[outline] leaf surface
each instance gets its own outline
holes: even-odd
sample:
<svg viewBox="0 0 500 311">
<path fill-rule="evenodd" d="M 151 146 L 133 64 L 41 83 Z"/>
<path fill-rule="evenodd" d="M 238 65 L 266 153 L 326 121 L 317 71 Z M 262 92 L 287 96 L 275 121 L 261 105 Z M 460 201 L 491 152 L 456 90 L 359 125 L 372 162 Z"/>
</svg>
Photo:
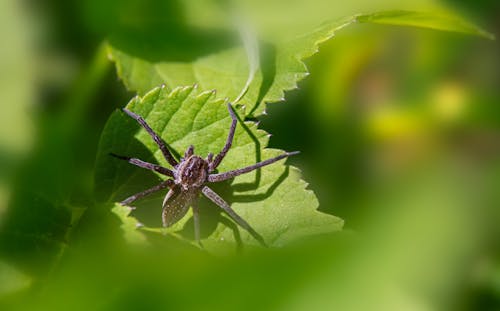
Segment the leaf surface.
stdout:
<svg viewBox="0 0 500 311">
<path fill-rule="evenodd" d="M 238 214 L 254 227 L 265 239 L 268 244 L 276 246 L 310 235 L 337 231 L 341 229 L 343 221 L 337 217 L 317 212 L 318 202 L 313 192 L 307 189 L 307 184 L 302 180 L 298 169 L 284 164 L 285 159 L 273 164 L 223 183 L 211 184 L 211 188 L 227 201 Z M 195 147 L 195 154 L 205 157 L 210 152 L 217 154 L 225 143 L 231 121 L 225 101 L 216 98 L 214 92 L 202 92 L 193 87 L 181 87 L 169 92 L 165 87 L 152 90 L 143 97 L 134 98 L 126 108 L 144 117 L 148 123 L 168 144 L 175 155 L 183 154 L 190 144 Z M 152 172 L 133 166 L 126 162 L 109 156 L 109 152 L 139 158 L 143 160 L 168 166 L 157 146 L 151 138 L 135 121 L 120 111 L 115 111 L 107 122 L 100 141 L 95 178 L 96 196 L 105 205 L 123 200 L 129 196 L 158 184 L 162 178 Z M 137 230 L 137 221 L 143 225 L 139 230 L 157 233 L 172 233 L 192 239 L 193 235 L 193 223 L 190 213 L 175 225 L 167 229 L 161 229 L 161 203 L 166 190 L 133 203 L 138 208 L 129 215 L 129 211 L 115 205 L 114 210 L 119 216 L 129 237 L 142 239 L 132 232 Z M 241 168 L 278 155 L 284 151 L 265 148 L 268 142 L 268 133 L 258 129 L 255 122 L 239 122 L 232 147 L 219 167 L 220 172 Z M 205 198 L 200 198 L 201 235 L 206 247 L 215 247 L 222 244 L 259 244 L 247 232 L 237 226 L 215 205 Z"/>
<path fill-rule="evenodd" d="M 227 98 L 231 101 L 238 99 L 244 90 L 245 95 L 238 102 L 246 106 L 245 116 L 258 116 L 265 112 L 265 104 L 284 100 L 284 92 L 296 88 L 299 81 L 309 74 L 303 60 L 317 53 L 320 44 L 332 38 L 335 32 L 353 23 L 368 23 L 418 27 L 469 34 L 490 38 L 493 36 L 472 24 L 452 15 L 404 11 L 384 11 L 370 14 L 358 14 L 324 23 L 313 29 L 304 29 L 303 33 L 290 37 L 283 34 L 284 39 L 280 40 L 274 37 L 260 46 L 260 69 L 256 70 L 256 65 L 248 61 L 248 50 L 236 44 L 225 48 L 222 38 L 217 48 L 192 53 L 203 47 L 194 45 L 186 46 L 186 52 L 197 55 L 181 60 L 165 48 L 161 57 L 151 57 L 139 47 L 129 48 L 135 44 L 131 41 L 125 49 L 111 41 L 110 48 L 110 56 L 116 63 L 118 74 L 129 89 L 142 94 L 163 83 L 172 89 L 178 86 L 198 84 L 202 89 L 217 89 L 219 98 Z M 168 44 L 169 36 L 154 37 L 159 42 L 155 43 L 156 49 L 162 51 L 158 46 Z"/>
</svg>

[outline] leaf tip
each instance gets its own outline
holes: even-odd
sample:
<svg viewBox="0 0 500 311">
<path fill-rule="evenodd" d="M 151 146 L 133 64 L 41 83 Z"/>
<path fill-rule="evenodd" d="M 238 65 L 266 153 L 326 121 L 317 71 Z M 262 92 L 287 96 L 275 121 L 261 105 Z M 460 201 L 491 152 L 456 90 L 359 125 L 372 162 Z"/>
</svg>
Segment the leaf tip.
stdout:
<svg viewBox="0 0 500 311">
<path fill-rule="evenodd" d="M 198 94 L 197 98 L 198 98 L 204 101 L 207 101 L 212 98 L 215 97 L 215 92 L 213 91 L 205 91 L 199 94 Z"/>
</svg>

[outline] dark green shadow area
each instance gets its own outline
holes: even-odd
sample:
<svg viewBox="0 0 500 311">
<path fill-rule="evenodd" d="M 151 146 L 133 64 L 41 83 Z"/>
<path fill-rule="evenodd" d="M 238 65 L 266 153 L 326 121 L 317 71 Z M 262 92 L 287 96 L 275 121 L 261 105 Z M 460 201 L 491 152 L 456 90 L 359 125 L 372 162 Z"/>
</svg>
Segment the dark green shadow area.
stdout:
<svg viewBox="0 0 500 311">
<path fill-rule="evenodd" d="M 239 42 L 238 37 L 235 33 L 222 29 L 206 29 L 187 24 L 184 9 L 185 4 L 180 1 L 141 0 L 130 0 L 120 1 L 116 0 L 104 1 L 90 0 L 82 4 L 88 26 L 94 31 L 107 37 L 113 47 L 135 57 L 152 62 L 170 61 L 185 62 L 190 62 L 198 58 L 235 45 Z"/>
</svg>

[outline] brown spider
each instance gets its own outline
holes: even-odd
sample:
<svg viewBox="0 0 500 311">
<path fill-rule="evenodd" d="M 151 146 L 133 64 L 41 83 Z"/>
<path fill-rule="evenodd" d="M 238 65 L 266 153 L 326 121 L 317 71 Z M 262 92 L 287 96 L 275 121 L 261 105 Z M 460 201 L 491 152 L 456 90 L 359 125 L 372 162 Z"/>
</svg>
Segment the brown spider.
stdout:
<svg viewBox="0 0 500 311">
<path fill-rule="evenodd" d="M 231 147 L 237 123 L 237 118 L 229 102 L 228 107 L 232 122 L 226 143 L 221 152 L 214 158 L 212 153 L 208 153 L 206 160 L 194 154 L 194 147 L 190 146 L 186 151 L 184 156 L 177 162 L 168 149 L 163 141 L 151 128 L 142 117 L 124 108 L 123 111 L 138 122 L 149 134 L 154 140 L 162 152 L 166 160 L 172 165 L 173 170 L 135 158 L 111 154 L 114 157 L 125 160 L 134 165 L 157 172 L 173 179 L 168 179 L 153 187 L 142 192 L 132 195 L 120 203 L 126 205 L 153 193 L 166 188 L 170 189 L 163 200 L 162 213 L 163 226 L 168 227 L 180 220 L 192 205 L 193 214 L 195 239 L 199 244 L 200 238 L 200 228 L 197 202 L 200 192 L 214 203 L 224 210 L 237 224 L 249 232 L 257 241 L 266 246 L 264 239 L 243 219 L 216 193 L 205 184 L 210 183 L 221 182 L 249 172 L 300 152 L 289 152 L 267 160 L 242 168 L 222 173 L 211 174 L 219 165 Z"/>
</svg>

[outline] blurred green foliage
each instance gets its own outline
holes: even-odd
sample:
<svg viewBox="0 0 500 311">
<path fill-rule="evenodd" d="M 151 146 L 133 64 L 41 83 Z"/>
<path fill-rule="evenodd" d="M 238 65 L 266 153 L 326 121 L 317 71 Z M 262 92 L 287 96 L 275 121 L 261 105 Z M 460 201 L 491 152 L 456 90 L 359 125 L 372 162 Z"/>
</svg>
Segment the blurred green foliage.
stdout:
<svg viewBox="0 0 500 311">
<path fill-rule="evenodd" d="M 320 202 L 320 210 L 343 217 L 346 226 L 342 233 L 307 239 L 280 249 L 249 249 L 238 255 L 212 255 L 174 238 L 145 233 L 155 246 L 129 245 L 123 238 L 120 219 L 107 208 L 95 203 L 93 178 L 99 138 L 112 111 L 126 103 L 133 94 L 123 87 L 109 61 L 104 39 L 137 55 L 148 50 L 147 59 L 168 55 L 173 61 L 185 64 L 206 54 L 236 46 L 238 39 L 219 6 L 230 1 L 94 1 L 77 2 L 52 0 L 35 2 L 3 1 L 0 5 L 1 30 L 5 43 L 0 50 L 0 86 L 3 111 L 0 124 L 0 310 L 134 309 L 282 310 L 410 310 L 497 310 L 500 306 L 500 174 L 499 43 L 472 36 L 379 25 L 357 25 L 343 30 L 322 46 L 319 54 L 307 61 L 311 76 L 299 84 L 299 89 L 286 93 L 286 104 L 268 106 L 267 115 L 254 114 L 261 122 L 260 127 L 273 134 L 269 147 L 287 150 L 302 150 L 300 157 L 288 161 L 301 168 Z M 433 1 L 417 1 L 403 5 L 393 1 L 352 1 L 348 3 L 318 1 L 253 1 L 243 3 L 266 40 L 263 49 L 282 37 L 294 36 L 327 20 L 385 9 L 407 9 L 439 13 L 457 11 L 498 35 L 498 5 L 495 1 L 438 3 Z"/>
</svg>

